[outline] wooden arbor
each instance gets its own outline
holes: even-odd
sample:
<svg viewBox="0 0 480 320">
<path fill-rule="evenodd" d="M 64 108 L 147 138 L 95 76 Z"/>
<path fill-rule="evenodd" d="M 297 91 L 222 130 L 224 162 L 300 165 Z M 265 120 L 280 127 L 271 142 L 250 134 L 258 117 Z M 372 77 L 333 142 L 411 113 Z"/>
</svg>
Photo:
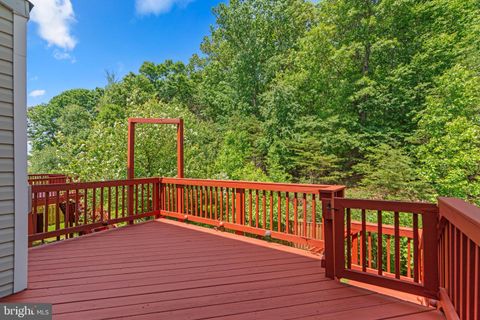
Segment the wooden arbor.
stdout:
<svg viewBox="0 0 480 320">
<path fill-rule="evenodd" d="M 184 130 L 183 119 L 179 118 L 175 119 L 155 118 L 128 118 L 128 138 L 127 161 L 127 179 L 131 180 L 135 178 L 134 164 L 135 146 L 135 130 L 136 124 L 152 124 L 177 125 L 177 178 L 184 178 Z M 130 186 L 128 189 L 128 209 L 129 215 L 134 216 L 134 189 Z M 155 204 L 154 210 L 157 211 L 160 209 L 156 207 L 158 204 L 158 199 L 155 197 L 159 195 L 159 190 L 154 190 L 155 199 L 153 199 Z M 183 199 L 179 197 L 178 204 L 183 203 Z M 183 191 L 180 186 L 177 190 L 179 194 Z M 133 224 L 133 220 L 128 223 Z"/>
<path fill-rule="evenodd" d="M 183 119 L 146 118 L 128 118 L 128 139 L 127 162 L 127 179 L 135 179 L 134 164 L 135 142 L 135 130 L 136 124 L 156 124 L 177 125 L 177 178 L 184 178 L 184 132 Z"/>
</svg>

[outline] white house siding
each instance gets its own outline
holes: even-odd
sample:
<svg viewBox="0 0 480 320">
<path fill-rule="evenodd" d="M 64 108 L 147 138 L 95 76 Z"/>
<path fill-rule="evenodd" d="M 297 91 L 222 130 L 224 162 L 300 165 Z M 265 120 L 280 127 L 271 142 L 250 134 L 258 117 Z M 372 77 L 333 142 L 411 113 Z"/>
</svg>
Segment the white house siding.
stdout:
<svg viewBox="0 0 480 320">
<path fill-rule="evenodd" d="M 14 123 L 13 64 L 13 12 L 8 8 L 0 4 L 0 297 L 7 295 L 12 294 L 14 289 L 14 243 L 15 235 L 14 228 L 15 222 L 14 207 Z"/>
</svg>

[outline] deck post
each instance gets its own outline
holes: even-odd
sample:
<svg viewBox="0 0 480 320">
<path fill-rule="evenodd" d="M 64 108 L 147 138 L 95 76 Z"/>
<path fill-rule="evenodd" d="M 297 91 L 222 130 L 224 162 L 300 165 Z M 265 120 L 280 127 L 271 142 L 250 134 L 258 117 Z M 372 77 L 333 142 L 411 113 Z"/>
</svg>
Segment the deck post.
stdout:
<svg viewBox="0 0 480 320">
<path fill-rule="evenodd" d="M 160 201 L 161 197 L 160 196 L 160 192 L 161 188 L 160 187 L 161 180 L 159 177 L 156 182 L 153 185 L 153 194 L 152 198 L 153 204 L 153 211 L 157 213 L 156 217 L 158 220 L 161 216 L 159 212 L 160 210 Z"/>
<path fill-rule="evenodd" d="M 235 223 L 239 225 L 243 225 L 244 223 L 245 209 L 245 198 L 244 189 L 236 189 L 235 192 L 236 197 L 235 212 Z M 241 235 L 245 234 L 244 233 L 240 231 L 236 231 L 236 234 Z"/>
<path fill-rule="evenodd" d="M 429 230 L 429 232 L 423 232 L 423 242 L 424 251 L 423 249 L 424 262 L 423 269 L 424 281 L 424 285 L 427 291 L 433 295 L 439 295 L 439 276 L 438 265 L 439 265 L 437 241 L 438 241 L 438 229 L 439 211 L 432 211 L 430 212 L 424 212 L 423 217 L 424 229 Z"/>
<path fill-rule="evenodd" d="M 128 139 L 127 162 L 127 180 L 133 180 L 135 175 L 134 172 L 134 156 L 135 134 L 135 122 L 129 120 L 128 125 Z M 127 205 L 128 215 L 133 218 L 134 214 L 134 186 L 129 184 L 127 191 L 128 195 L 127 196 Z M 131 219 L 128 223 L 133 224 L 135 220 Z"/>
<path fill-rule="evenodd" d="M 333 215 L 332 200 L 325 197 L 322 201 L 322 211 L 324 231 L 324 243 L 325 247 L 324 252 L 324 259 L 325 273 L 326 277 L 333 279 L 335 278 L 335 274 L 334 255 L 334 243 L 333 220 Z"/>
<path fill-rule="evenodd" d="M 184 130 L 183 119 L 179 119 L 177 126 L 177 178 L 184 178 Z M 184 185 L 177 185 L 177 213 L 184 213 Z"/>
<path fill-rule="evenodd" d="M 180 178 L 184 178 L 184 124 L 183 119 L 178 119 L 177 130 L 177 177 Z"/>
</svg>

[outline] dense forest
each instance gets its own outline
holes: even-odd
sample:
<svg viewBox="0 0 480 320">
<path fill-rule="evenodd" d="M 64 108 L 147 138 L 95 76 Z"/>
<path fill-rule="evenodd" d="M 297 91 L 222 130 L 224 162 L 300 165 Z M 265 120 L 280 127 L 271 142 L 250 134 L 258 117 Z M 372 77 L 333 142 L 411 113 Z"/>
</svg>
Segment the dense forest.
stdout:
<svg viewBox="0 0 480 320">
<path fill-rule="evenodd" d="M 201 44 L 201 54 L 192 56 L 188 63 L 170 60 L 159 63 L 145 62 L 138 71 L 118 80 L 114 73 L 107 73 L 107 86 L 93 90 L 77 89 L 64 92 L 47 103 L 29 108 L 30 171 L 74 174 L 85 181 L 126 178 L 127 117 L 181 117 L 185 119 L 186 177 L 345 184 L 350 187 L 350 195 L 392 199 L 412 199 L 431 200 L 437 196 L 456 196 L 480 204 L 480 2 L 476 0 L 323 0 L 316 3 L 305 0 L 232 0 L 213 9 L 217 21 Z M 175 143 L 175 127 L 140 126 L 137 133 L 136 176 L 174 176 L 176 168 Z"/>
</svg>

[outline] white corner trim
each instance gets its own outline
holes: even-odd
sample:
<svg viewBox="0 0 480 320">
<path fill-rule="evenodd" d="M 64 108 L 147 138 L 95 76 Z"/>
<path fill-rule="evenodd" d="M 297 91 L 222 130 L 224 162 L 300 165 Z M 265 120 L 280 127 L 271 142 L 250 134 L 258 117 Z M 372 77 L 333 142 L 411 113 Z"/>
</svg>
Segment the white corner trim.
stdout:
<svg viewBox="0 0 480 320">
<path fill-rule="evenodd" d="M 14 86 L 14 153 L 14 180 L 15 186 L 14 191 L 15 231 L 14 254 L 14 292 L 18 292 L 27 288 L 28 252 L 28 202 L 27 167 L 27 118 L 26 95 L 26 40 L 27 18 L 14 13 L 14 48 L 13 52 Z"/>
<path fill-rule="evenodd" d="M 0 0 L 0 3 L 12 10 L 14 14 L 20 15 L 24 17 L 29 17 L 30 10 L 32 5 L 29 1 L 25 0 Z"/>
</svg>

